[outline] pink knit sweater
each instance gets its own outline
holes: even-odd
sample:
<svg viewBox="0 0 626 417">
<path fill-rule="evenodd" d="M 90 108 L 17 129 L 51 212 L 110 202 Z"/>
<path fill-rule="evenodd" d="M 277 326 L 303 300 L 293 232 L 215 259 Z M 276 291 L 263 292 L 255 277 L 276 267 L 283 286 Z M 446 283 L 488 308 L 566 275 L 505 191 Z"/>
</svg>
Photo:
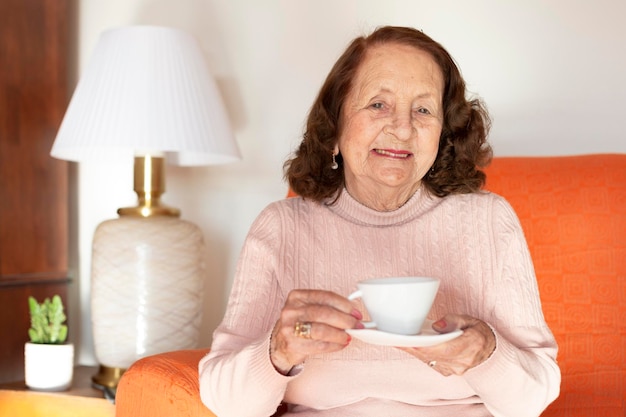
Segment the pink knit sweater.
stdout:
<svg viewBox="0 0 626 417">
<path fill-rule="evenodd" d="M 509 204 L 500 197 L 486 192 L 437 198 L 420 189 L 402 208 L 392 212 L 377 212 L 360 204 L 344 191 L 335 205 L 328 206 L 296 198 L 276 202 L 267 207 L 254 222 L 242 250 L 228 307 L 223 321 L 215 332 L 211 352 L 199 363 L 201 400 L 219 417 L 264 417 L 272 415 L 281 401 L 294 404 L 287 415 L 327 417 L 494 416 L 508 417 L 537 416 L 559 394 L 560 372 L 555 360 L 557 349 L 555 341 L 543 318 L 533 267 L 519 222 Z M 435 319 L 447 313 L 469 314 L 491 325 L 497 337 L 497 348 L 488 360 L 460 376 L 445 377 L 410 355 L 396 348 L 368 345 L 355 338 L 343 351 L 311 357 L 287 377 L 276 372 L 268 358 L 270 334 L 289 291 L 296 288 L 323 289 L 346 295 L 355 290 L 357 281 L 368 277 L 420 275 L 440 277 L 441 286 L 429 317 Z"/>
</svg>

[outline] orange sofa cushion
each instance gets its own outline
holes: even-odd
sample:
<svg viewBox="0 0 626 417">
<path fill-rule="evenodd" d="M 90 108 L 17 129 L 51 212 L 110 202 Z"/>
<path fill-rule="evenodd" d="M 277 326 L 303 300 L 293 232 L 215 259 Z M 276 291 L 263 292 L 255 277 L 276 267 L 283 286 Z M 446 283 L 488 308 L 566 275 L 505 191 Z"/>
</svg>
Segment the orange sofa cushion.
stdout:
<svg viewBox="0 0 626 417">
<path fill-rule="evenodd" d="M 518 214 L 525 233 L 535 268 L 545 317 L 554 334 L 559 346 L 558 360 L 562 373 L 561 395 L 542 416 L 626 416 L 626 309 L 626 155 L 585 155 L 566 157 L 526 157 L 496 158 L 487 170 L 487 189 L 506 197 Z"/>
<path fill-rule="evenodd" d="M 175 417 L 195 416 L 200 417 L 217 417 L 201 402 L 199 394 L 198 365 L 201 358 L 208 353 L 209 349 L 198 349 L 169 352 L 148 357 L 141 359 L 132 365 L 123 375 L 117 388 L 116 397 L 116 417 Z"/>
</svg>

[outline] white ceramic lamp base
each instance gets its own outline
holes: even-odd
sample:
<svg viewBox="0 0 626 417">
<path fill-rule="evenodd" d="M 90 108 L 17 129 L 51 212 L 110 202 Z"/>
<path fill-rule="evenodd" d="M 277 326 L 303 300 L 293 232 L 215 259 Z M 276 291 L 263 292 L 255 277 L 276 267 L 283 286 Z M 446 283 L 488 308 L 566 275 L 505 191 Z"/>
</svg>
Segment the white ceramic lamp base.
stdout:
<svg viewBox="0 0 626 417">
<path fill-rule="evenodd" d="M 198 347 L 201 307 L 204 282 L 204 247 L 202 234 L 199 228 L 193 224 L 175 217 L 157 216 L 145 218 L 128 216 L 103 222 L 96 230 L 93 243 L 91 303 L 93 331 L 96 357 L 102 366 L 127 369 L 134 362 L 143 357 L 162 352 Z"/>
</svg>

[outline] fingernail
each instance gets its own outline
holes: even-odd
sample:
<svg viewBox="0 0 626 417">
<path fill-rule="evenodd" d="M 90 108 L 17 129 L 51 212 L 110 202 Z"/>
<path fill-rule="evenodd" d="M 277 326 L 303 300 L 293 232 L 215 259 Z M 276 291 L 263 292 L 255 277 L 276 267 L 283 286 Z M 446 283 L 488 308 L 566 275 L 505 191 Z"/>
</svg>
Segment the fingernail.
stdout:
<svg viewBox="0 0 626 417">
<path fill-rule="evenodd" d="M 363 323 L 359 321 L 359 322 L 356 323 L 355 328 L 358 329 L 364 329 L 365 327 Z"/>
<path fill-rule="evenodd" d="M 347 335 L 346 347 L 351 342 L 352 338 L 350 335 Z"/>
<path fill-rule="evenodd" d="M 433 323 L 433 326 L 438 328 L 442 329 L 447 327 L 447 323 L 444 318 L 439 320 Z"/>
<path fill-rule="evenodd" d="M 354 308 L 350 314 L 358 320 L 362 320 L 363 316 L 361 312 L 358 309 Z"/>
</svg>

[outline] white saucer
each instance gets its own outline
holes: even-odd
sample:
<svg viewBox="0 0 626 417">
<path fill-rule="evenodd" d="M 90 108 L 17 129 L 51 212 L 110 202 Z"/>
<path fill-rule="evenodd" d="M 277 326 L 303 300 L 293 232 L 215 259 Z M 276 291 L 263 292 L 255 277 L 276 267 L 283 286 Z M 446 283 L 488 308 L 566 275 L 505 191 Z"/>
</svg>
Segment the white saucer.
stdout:
<svg viewBox="0 0 626 417">
<path fill-rule="evenodd" d="M 464 331 L 460 330 L 456 330 L 449 333 L 440 334 L 431 328 L 433 321 L 426 320 L 423 325 L 420 334 L 416 335 L 405 335 L 390 333 L 374 329 L 347 329 L 346 332 L 352 336 L 366 343 L 385 346 L 404 347 L 424 347 L 433 346 L 453 339 L 461 335 Z"/>
</svg>

